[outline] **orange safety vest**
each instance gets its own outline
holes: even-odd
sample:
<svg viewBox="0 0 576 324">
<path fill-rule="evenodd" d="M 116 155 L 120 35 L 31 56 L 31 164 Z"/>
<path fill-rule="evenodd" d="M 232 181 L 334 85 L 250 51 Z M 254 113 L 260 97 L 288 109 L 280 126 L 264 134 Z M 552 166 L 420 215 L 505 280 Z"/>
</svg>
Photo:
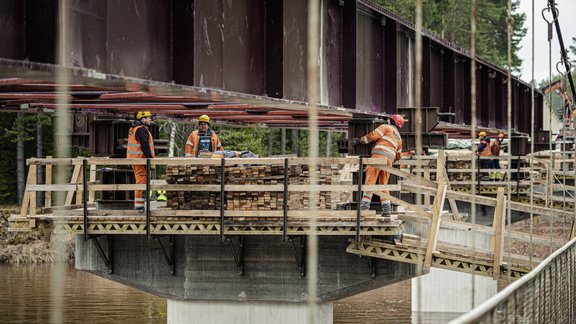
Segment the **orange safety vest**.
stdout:
<svg viewBox="0 0 576 324">
<path fill-rule="evenodd" d="M 491 156 L 492 152 L 491 151 L 491 146 L 490 139 L 486 137 L 485 137 L 481 139 L 481 143 L 484 142 L 485 144 L 485 145 L 484 149 L 480 152 L 479 151 L 479 156 Z"/>
<path fill-rule="evenodd" d="M 186 143 L 185 150 L 185 157 L 197 157 L 198 155 L 199 133 L 197 129 L 190 134 Z M 212 131 L 210 138 L 212 148 L 212 152 L 215 151 L 222 151 L 224 150 L 215 132 Z"/>
<path fill-rule="evenodd" d="M 399 131 L 395 126 L 383 124 L 373 131 L 362 137 L 359 141 L 363 144 L 367 144 L 372 142 L 376 142 L 371 153 L 374 155 L 383 155 L 393 161 L 399 159 L 402 148 L 402 140 Z"/>
<path fill-rule="evenodd" d="M 136 134 L 139 128 L 144 127 L 146 128 L 149 138 L 150 152 L 151 150 L 152 157 L 155 157 L 155 150 L 154 145 L 153 138 L 148 128 L 143 125 L 138 125 L 130 128 L 128 136 L 127 153 L 126 158 L 146 158 L 142 150 L 140 143 L 136 137 Z"/>
</svg>

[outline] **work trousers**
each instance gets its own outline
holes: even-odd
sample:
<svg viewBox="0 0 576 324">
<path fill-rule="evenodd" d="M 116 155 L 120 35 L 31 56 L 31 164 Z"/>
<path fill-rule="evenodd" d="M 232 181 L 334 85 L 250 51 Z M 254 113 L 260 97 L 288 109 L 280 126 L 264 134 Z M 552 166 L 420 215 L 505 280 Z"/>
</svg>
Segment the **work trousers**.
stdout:
<svg viewBox="0 0 576 324">
<path fill-rule="evenodd" d="M 146 166 L 144 165 L 133 165 L 132 168 L 133 168 L 136 182 L 136 184 L 146 184 Z M 141 190 L 137 190 L 135 191 L 134 200 L 134 208 L 144 208 L 145 204 L 145 199 L 144 192 L 146 191 Z"/>
<path fill-rule="evenodd" d="M 382 170 L 373 166 L 368 165 L 366 169 L 364 185 L 373 185 L 377 183 L 384 185 L 388 184 L 389 178 L 389 173 Z M 393 161 L 386 157 L 382 155 L 377 155 L 375 154 L 370 157 L 373 158 L 382 158 L 384 163 L 390 167 L 393 165 Z M 373 192 L 364 192 L 362 199 L 363 202 L 368 204 L 372 201 Z M 388 201 L 388 200 L 380 197 L 380 201 L 383 202 Z M 389 190 L 382 190 L 383 193 L 389 194 Z"/>
</svg>

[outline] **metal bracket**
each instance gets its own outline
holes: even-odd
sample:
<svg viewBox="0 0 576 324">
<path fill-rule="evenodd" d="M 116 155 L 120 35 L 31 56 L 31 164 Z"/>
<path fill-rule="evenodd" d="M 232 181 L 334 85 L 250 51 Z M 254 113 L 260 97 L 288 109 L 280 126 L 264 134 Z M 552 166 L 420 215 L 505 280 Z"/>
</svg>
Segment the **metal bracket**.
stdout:
<svg viewBox="0 0 576 324">
<path fill-rule="evenodd" d="M 244 240 L 243 236 L 238 236 L 238 239 L 239 251 L 236 251 L 232 238 L 228 237 L 226 237 L 226 241 L 230 244 L 231 249 L 237 269 L 238 269 L 238 276 L 243 276 L 244 274 Z"/>
<path fill-rule="evenodd" d="M 305 236 L 299 236 L 300 240 L 300 253 L 299 253 L 295 243 L 294 241 L 294 237 L 289 237 L 288 239 L 292 246 L 296 261 L 297 264 L 300 270 L 301 277 L 305 277 L 305 260 L 306 244 L 306 240 Z"/>
<path fill-rule="evenodd" d="M 175 277 L 175 240 L 174 235 L 168 235 L 169 239 L 169 249 L 168 254 L 162 242 L 161 237 L 157 236 L 155 237 L 159 244 L 161 248 L 164 258 L 166 262 L 170 267 L 170 274 Z"/>
<path fill-rule="evenodd" d="M 377 264 L 378 260 L 377 258 L 369 257 L 368 258 L 368 265 L 370 269 L 372 269 L 371 279 L 375 279 L 377 275 Z"/>
<path fill-rule="evenodd" d="M 98 239 L 98 236 L 91 236 L 88 238 L 92 239 L 95 243 L 99 254 L 104 263 L 108 268 L 108 273 L 111 274 L 113 273 L 114 256 L 113 249 L 113 236 L 111 235 L 105 235 L 107 236 L 108 244 L 108 256 L 105 254 L 103 249 Z"/>
</svg>

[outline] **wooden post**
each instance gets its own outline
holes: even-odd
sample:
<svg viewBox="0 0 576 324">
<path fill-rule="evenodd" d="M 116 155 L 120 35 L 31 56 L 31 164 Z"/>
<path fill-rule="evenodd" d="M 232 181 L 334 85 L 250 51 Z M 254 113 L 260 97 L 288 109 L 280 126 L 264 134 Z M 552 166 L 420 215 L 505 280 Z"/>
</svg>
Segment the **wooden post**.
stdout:
<svg viewBox="0 0 576 324">
<path fill-rule="evenodd" d="M 504 193 L 504 188 L 500 187 L 497 191 L 497 199 L 493 223 L 493 227 L 495 230 L 495 235 L 492 240 L 493 244 L 494 257 L 493 270 L 493 278 L 498 279 L 500 275 L 500 267 L 502 263 L 503 259 L 504 239 L 504 230 L 505 220 L 504 216 L 506 207 L 506 203 Z"/>
<path fill-rule="evenodd" d="M 80 165 L 75 165 L 71 179 L 70 183 L 72 184 L 77 182 L 79 180 L 77 180 L 79 176 L 82 166 Z M 64 205 L 67 206 L 71 205 L 74 195 L 75 191 L 68 191 Z"/>
<path fill-rule="evenodd" d="M 32 164 L 29 169 L 29 172 L 27 177 L 26 186 L 24 191 L 24 195 L 22 200 L 22 204 L 20 213 L 20 217 L 26 217 L 29 209 L 30 208 L 31 192 L 27 191 L 26 188 L 32 181 L 32 174 L 31 169 L 32 171 Z M 34 168 L 34 175 L 36 170 Z"/>
<path fill-rule="evenodd" d="M 423 165 L 424 174 L 424 178 L 428 180 L 430 180 L 430 166 L 429 164 L 427 165 Z M 429 206 L 430 206 L 431 203 L 430 196 L 429 194 L 424 194 L 424 205 Z"/>
<path fill-rule="evenodd" d="M 36 215 L 37 199 L 37 191 L 32 192 L 34 193 L 29 193 L 29 199 L 30 207 L 29 212 L 32 216 Z M 30 165 L 29 168 L 29 175 L 28 179 L 27 184 L 34 185 L 38 184 L 37 183 L 37 165 Z"/>
<path fill-rule="evenodd" d="M 456 201 L 453 199 L 449 198 L 448 201 L 453 215 L 453 219 L 458 220 L 462 220 L 462 218 L 459 212 Z M 448 191 L 451 190 L 450 180 L 449 179 L 448 174 L 446 170 L 446 167 L 445 167 L 441 170 L 437 168 L 436 173 L 437 171 L 437 177 L 440 172 L 444 173 L 444 178 L 446 182 Z M 445 157 L 445 153 L 442 149 L 439 153 L 439 156 L 441 156 L 445 158 L 445 165 L 447 164 L 447 160 Z"/>
<path fill-rule="evenodd" d="M 52 178 L 53 174 L 52 170 L 53 168 L 52 164 L 48 164 L 46 165 L 45 176 L 45 184 L 47 185 L 51 185 L 52 183 Z M 48 190 L 47 189 L 44 193 L 44 207 L 51 207 L 51 202 L 52 192 Z M 51 156 L 47 156 L 46 159 L 50 159 L 53 157 Z"/>
<path fill-rule="evenodd" d="M 74 183 L 78 184 L 75 197 L 75 204 L 83 204 L 83 194 L 81 190 L 79 190 L 80 186 L 80 183 L 81 185 L 83 181 L 82 177 L 84 173 L 83 167 L 81 164 L 80 169 L 78 176 L 74 181 Z"/>
<path fill-rule="evenodd" d="M 94 165 L 90 165 L 90 171 L 89 180 L 90 184 L 92 184 L 96 182 L 96 165 L 92 164 Z M 95 197 L 95 191 L 93 190 L 89 190 L 89 197 L 88 202 L 89 204 L 94 203 Z"/>
<path fill-rule="evenodd" d="M 436 194 L 432 208 L 432 220 L 427 231 L 427 240 L 428 238 L 426 253 L 423 268 L 425 272 L 430 269 L 434 252 L 436 248 L 438 235 L 446 193 L 447 186 L 444 177 L 444 173 L 438 173 L 437 182 L 438 180 L 438 185 Z M 444 168 L 445 164 L 445 160 L 442 152 L 437 161 L 437 165 L 438 169 Z"/>
</svg>

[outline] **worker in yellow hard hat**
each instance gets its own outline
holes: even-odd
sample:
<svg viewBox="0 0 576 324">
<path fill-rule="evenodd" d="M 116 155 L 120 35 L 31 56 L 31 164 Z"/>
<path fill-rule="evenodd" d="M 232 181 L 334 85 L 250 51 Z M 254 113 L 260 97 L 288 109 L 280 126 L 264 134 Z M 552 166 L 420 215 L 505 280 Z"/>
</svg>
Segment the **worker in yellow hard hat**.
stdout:
<svg viewBox="0 0 576 324">
<path fill-rule="evenodd" d="M 198 157 L 200 153 L 207 152 L 222 151 L 224 150 L 217 135 L 210 128 L 210 120 L 209 116 L 205 115 L 201 115 L 198 119 L 199 125 L 199 129 L 194 131 L 190 134 L 186 143 L 185 150 L 185 157 Z"/>
<path fill-rule="evenodd" d="M 148 111 L 140 111 L 135 113 L 134 117 L 135 119 L 131 126 L 128 136 L 127 151 L 126 158 L 155 158 L 155 151 L 153 138 L 150 132 L 149 127 L 152 123 L 153 114 Z M 144 165 L 132 165 L 135 176 L 136 184 L 146 184 L 147 177 L 146 166 Z M 134 210 L 143 211 L 145 207 L 145 198 L 142 190 L 136 190 L 134 198 Z"/>
<path fill-rule="evenodd" d="M 480 157 L 479 162 L 480 169 L 491 169 L 491 160 L 487 158 L 491 156 L 491 143 L 490 139 L 485 131 L 481 131 L 479 134 L 480 143 L 477 150 L 476 154 Z M 487 172 L 483 171 L 481 174 L 482 180 L 491 180 Z"/>
</svg>

